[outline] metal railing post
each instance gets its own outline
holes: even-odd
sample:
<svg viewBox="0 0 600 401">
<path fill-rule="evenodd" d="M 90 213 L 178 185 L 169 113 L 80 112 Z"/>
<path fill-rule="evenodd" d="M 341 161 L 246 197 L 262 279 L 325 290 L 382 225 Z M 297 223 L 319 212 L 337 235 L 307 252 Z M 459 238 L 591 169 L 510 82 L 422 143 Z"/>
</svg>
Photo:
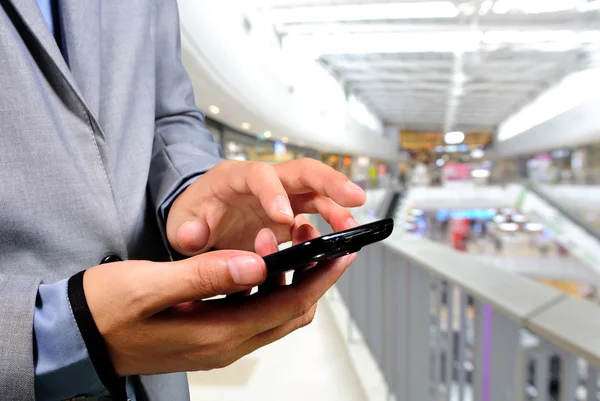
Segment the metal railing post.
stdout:
<svg viewBox="0 0 600 401">
<path fill-rule="evenodd" d="M 430 399 L 429 367 L 430 363 L 429 352 L 431 339 L 430 326 L 431 282 L 429 273 L 422 269 L 411 264 L 409 270 L 410 293 L 409 302 L 409 316 L 408 323 L 409 339 L 408 360 L 409 364 L 408 375 L 408 384 L 409 394 L 408 401 L 426 401 Z"/>
<path fill-rule="evenodd" d="M 576 401 L 576 394 L 579 376 L 578 371 L 578 361 L 577 357 L 565 351 L 559 351 L 562 355 L 561 361 L 560 384 L 560 401 Z"/>
</svg>

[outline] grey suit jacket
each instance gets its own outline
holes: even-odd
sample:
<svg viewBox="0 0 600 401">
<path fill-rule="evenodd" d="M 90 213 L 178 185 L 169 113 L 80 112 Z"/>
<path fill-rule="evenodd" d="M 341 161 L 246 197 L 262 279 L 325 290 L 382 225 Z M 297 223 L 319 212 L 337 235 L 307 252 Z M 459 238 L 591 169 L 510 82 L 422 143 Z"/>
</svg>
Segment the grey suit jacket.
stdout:
<svg viewBox="0 0 600 401">
<path fill-rule="evenodd" d="M 166 260 L 168 256 L 164 240 L 164 231 L 157 213 L 159 206 L 186 179 L 210 168 L 220 160 L 220 152 L 203 123 L 203 116 L 196 107 L 189 79 L 180 61 L 179 32 L 176 0 L 61 0 L 69 66 L 65 61 L 39 10 L 36 0 L 0 0 L 0 398 L 4 401 L 34 400 L 34 343 L 32 325 L 37 289 L 41 282 L 53 283 L 99 263 L 105 255 L 116 254 L 125 259 Z M 188 400 L 188 390 L 184 374 L 144 377 L 141 381 L 150 400 Z"/>
</svg>

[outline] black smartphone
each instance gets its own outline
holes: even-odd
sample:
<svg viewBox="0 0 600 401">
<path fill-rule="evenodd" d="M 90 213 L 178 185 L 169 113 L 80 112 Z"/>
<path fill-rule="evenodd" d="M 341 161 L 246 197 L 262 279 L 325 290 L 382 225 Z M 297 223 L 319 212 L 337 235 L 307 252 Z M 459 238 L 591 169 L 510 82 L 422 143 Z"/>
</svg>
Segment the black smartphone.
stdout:
<svg viewBox="0 0 600 401">
<path fill-rule="evenodd" d="M 394 225 L 393 219 L 390 218 L 364 225 L 351 229 L 323 236 L 291 247 L 264 257 L 268 274 L 280 273 L 301 268 L 309 265 L 313 263 L 325 260 L 331 260 L 357 252 L 363 247 L 383 240 L 389 237 L 393 231 Z"/>
</svg>

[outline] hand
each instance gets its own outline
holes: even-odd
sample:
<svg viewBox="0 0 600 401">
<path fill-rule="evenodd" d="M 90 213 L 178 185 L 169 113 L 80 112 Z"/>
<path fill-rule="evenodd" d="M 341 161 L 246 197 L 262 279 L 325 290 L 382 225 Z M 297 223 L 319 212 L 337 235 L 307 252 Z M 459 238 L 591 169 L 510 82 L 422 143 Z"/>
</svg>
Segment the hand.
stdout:
<svg viewBox="0 0 600 401">
<path fill-rule="evenodd" d="M 312 322 L 317 300 L 336 282 L 352 260 L 352 256 L 319 265 L 303 273 L 301 279 L 289 286 L 282 286 L 265 293 L 258 293 L 249 297 L 206 300 L 211 297 L 241 292 L 260 284 L 266 279 L 266 268 L 263 261 L 258 255 L 240 251 L 217 251 L 178 262 L 162 263 L 132 261 L 103 265 L 87 270 L 84 276 L 84 290 L 89 307 L 96 324 L 107 345 L 114 366 L 119 375 L 155 374 L 186 371 L 206 370 L 227 366 L 247 354 L 286 335 Z M 266 248 L 270 233 L 266 230 L 257 237 L 257 248 Z M 313 235 L 310 228 L 299 230 L 298 238 Z"/>
<path fill-rule="evenodd" d="M 279 164 L 272 166 L 264 163 L 231 161 L 222 162 L 203 175 L 183 192 L 173 203 L 167 219 L 167 236 L 172 247 L 180 253 L 189 256 L 198 254 L 210 249 L 236 249 L 254 251 L 254 240 L 261 229 L 267 228 L 274 232 L 278 244 L 292 239 L 292 229 L 307 222 L 297 216 L 303 213 L 321 214 L 336 232 L 354 227 L 356 223 L 346 208 L 359 206 L 365 203 L 365 192 L 342 174 L 315 160 L 303 159 Z"/>
</svg>

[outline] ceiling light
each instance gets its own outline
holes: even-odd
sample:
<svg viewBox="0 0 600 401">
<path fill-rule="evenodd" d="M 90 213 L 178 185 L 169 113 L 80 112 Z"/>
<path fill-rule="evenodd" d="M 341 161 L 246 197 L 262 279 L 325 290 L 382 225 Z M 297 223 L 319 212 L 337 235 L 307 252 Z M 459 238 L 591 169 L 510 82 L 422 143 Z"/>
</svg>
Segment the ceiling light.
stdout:
<svg viewBox="0 0 600 401">
<path fill-rule="evenodd" d="M 242 129 L 246 130 L 250 130 L 252 128 L 251 124 L 247 122 L 243 122 L 241 125 Z"/>
<path fill-rule="evenodd" d="M 290 35 L 283 37 L 282 46 L 285 53 L 297 56 L 316 59 L 325 54 L 331 55 L 340 54 L 364 54 L 387 53 L 410 53 L 441 52 L 445 53 L 460 52 L 471 52 L 477 49 L 483 37 L 483 33 L 479 31 L 450 31 L 442 35 L 438 32 L 407 32 L 385 33 L 354 33 L 335 35 L 324 34 L 306 35 Z"/>
<path fill-rule="evenodd" d="M 454 74 L 452 79 L 454 84 L 460 85 L 464 84 L 467 80 L 467 76 L 464 73 L 460 72 L 455 74 Z"/>
<path fill-rule="evenodd" d="M 455 97 L 459 97 L 463 95 L 464 94 L 464 90 L 462 86 L 457 86 L 452 89 L 452 95 Z"/>
<path fill-rule="evenodd" d="M 519 230 L 519 225 L 515 223 L 501 223 L 503 224 L 499 224 L 499 228 L 501 231 L 510 232 L 515 232 Z"/>
<path fill-rule="evenodd" d="M 507 217 L 503 215 L 499 214 L 493 217 L 493 221 L 498 224 L 502 223 L 507 221 Z"/>
<path fill-rule="evenodd" d="M 491 10 L 494 4 L 494 1 L 492 0 L 484 0 L 479 9 L 479 14 L 482 16 L 487 15 Z"/>
<path fill-rule="evenodd" d="M 270 131 L 265 131 L 263 135 L 264 135 L 264 137 L 268 139 L 269 138 L 271 138 L 272 134 Z"/>
<path fill-rule="evenodd" d="M 471 176 L 474 178 L 489 178 L 491 173 L 487 170 L 482 169 L 478 170 L 474 170 L 471 172 Z"/>
<path fill-rule="evenodd" d="M 474 149 L 471 153 L 471 157 L 475 159 L 480 159 L 484 157 L 484 151 L 480 149 Z"/>
<path fill-rule="evenodd" d="M 209 108 L 209 110 L 211 113 L 216 115 L 220 113 L 220 109 L 219 107 L 214 105 L 210 105 Z"/>
<path fill-rule="evenodd" d="M 544 230 L 545 229 L 543 225 L 538 223 L 527 223 L 525 226 L 525 230 L 531 232 L 539 232 Z"/>
<path fill-rule="evenodd" d="M 428 2 L 393 3 L 326 6 L 294 7 L 269 10 L 269 17 L 275 24 L 292 24 L 318 22 L 349 21 L 382 20 L 428 18 L 426 19 L 443 18 L 456 18 L 459 14 L 459 9 L 450 1 L 432 1 Z"/>
<path fill-rule="evenodd" d="M 523 215 L 518 213 L 514 213 L 511 218 L 513 222 L 520 223 L 525 223 L 527 220 L 526 216 Z"/>
<path fill-rule="evenodd" d="M 289 138 L 285 137 L 284 136 L 281 140 L 281 142 L 285 144 L 289 142 Z"/>
<path fill-rule="evenodd" d="M 450 145 L 456 145 L 462 143 L 465 139 L 465 135 L 463 132 L 457 131 L 453 131 L 455 132 L 450 132 L 445 135 L 445 142 Z"/>
<path fill-rule="evenodd" d="M 497 0 L 493 7 L 493 11 L 498 14 L 505 14 L 511 12 L 518 12 L 526 14 L 530 14 L 551 13 L 576 9 L 581 4 L 580 0 L 566 0 L 544 1 L 522 0 Z"/>
</svg>

